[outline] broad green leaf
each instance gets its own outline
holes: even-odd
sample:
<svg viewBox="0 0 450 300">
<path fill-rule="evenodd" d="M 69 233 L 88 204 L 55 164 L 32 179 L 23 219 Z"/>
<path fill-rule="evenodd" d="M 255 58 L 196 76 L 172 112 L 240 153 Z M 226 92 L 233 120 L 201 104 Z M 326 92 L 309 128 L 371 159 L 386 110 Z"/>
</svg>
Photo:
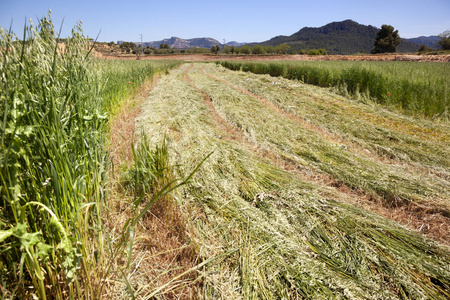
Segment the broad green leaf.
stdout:
<svg viewBox="0 0 450 300">
<path fill-rule="evenodd" d="M 8 230 L 4 230 L 0 231 L 0 242 L 4 241 L 7 238 L 12 235 L 13 235 L 13 231 L 10 229 Z"/>
</svg>

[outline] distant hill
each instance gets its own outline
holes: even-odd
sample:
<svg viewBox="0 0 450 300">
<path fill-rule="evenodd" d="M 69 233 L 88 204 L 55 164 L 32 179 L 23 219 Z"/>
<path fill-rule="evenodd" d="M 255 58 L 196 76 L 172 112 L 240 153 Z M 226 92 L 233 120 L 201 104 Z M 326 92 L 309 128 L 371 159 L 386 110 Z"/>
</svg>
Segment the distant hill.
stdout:
<svg viewBox="0 0 450 300">
<path fill-rule="evenodd" d="M 409 41 L 415 43 L 419 45 L 423 44 L 431 48 L 437 48 L 436 45 L 440 38 L 439 36 L 421 36 L 419 37 L 407 39 Z"/>
<path fill-rule="evenodd" d="M 244 45 L 248 43 L 242 42 L 244 43 L 242 43 L 234 41 L 231 41 L 224 44 L 225 45 L 239 47 Z"/>
<path fill-rule="evenodd" d="M 362 25 L 352 20 L 347 20 L 340 22 L 333 22 L 319 28 L 309 27 L 305 27 L 290 36 L 278 36 L 264 42 L 251 44 L 271 45 L 275 46 L 284 43 L 288 44 L 292 50 L 309 49 L 317 49 L 322 48 L 326 49 L 329 54 L 353 54 L 363 51 L 369 54 L 373 48 L 376 35 L 379 29 L 373 26 Z M 414 52 L 418 50 L 419 45 L 403 39 L 401 43 L 398 47 L 398 52 Z"/>
<path fill-rule="evenodd" d="M 169 39 L 164 39 L 159 41 L 145 42 L 142 43 L 144 47 L 148 46 L 152 47 L 159 48 L 161 44 L 168 44 L 171 48 L 175 48 L 184 49 L 197 47 L 201 48 L 205 48 L 209 49 L 213 46 L 220 44 L 220 42 L 214 39 L 206 37 L 202 38 L 184 39 L 176 37 L 172 37 Z M 117 44 L 120 44 L 124 41 L 118 41 Z M 139 45 L 141 43 L 135 43 Z"/>
<path fill-rule="evenodd" d="M 234 41 L 227 42 L 226 45 L 239 47 L 246 44 L 251 46 L 258 45 L 270 45 L 274 46 L 285 43 L 289 45 L 291 50 L 312 49 L 318 49 L 322 48 L 326 49 L 329 54 L 354 54 L 363 51 L 366 53 L 370 53 L 374 46 L 375 37 L 380 28 L 369 25 L 363 25 L 351 20 L 346 20 L 339 22 L 333 22 L 320 27 L 305 27 L 290 36 L 277 36 L 267 41 L 260 43 L 241 43 Z M 173 37 L 159 41 L 144 42 L 143 47 L 148 46 L 158 48 L 163 43 L 168 44 L 171 48 L 186 49 L 197 47 L 208 49 L 216 45 L 225 46 L 216 39 L 206 37 L 202 38 L 184 39 L 176 37 Z M 397 48 L 398 52 L 416 52 L 419 48 L 420 43 L 432 48 L 440 38 L 436 36 L 425 37 L 421 36 L 416 38 L 404 39 Z M 124 41 L 118 41 L 117 44 L 121 44 Z"/>
<path fill-rule="evenodd" d="M 144 43 L 144 47 L 147 46 L 159 48 L 160 44 L 167 43 L 171 48 L 179 48 L 181 49 L 198 47 L 201 48 L 206 48 L 208 49 L 215 45 L 220 44 L 220 42 L 214 39 L 206 37 L 202 38 L 184 39 L 176 37 L 172 37 L 169 39 L 165 39 L 161 41 L 157 41 Z"/>
</svg>

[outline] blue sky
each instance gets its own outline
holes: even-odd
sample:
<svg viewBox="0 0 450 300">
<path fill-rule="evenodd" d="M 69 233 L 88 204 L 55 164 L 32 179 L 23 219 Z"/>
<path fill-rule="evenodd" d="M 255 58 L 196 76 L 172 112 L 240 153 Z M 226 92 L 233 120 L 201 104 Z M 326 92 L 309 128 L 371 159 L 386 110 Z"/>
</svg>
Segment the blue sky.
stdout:
<svg viewBox="0 0 450 300">
<path fill-rule="evenodd" d="M 210 37 L 221 41 L 260 42 L 278 35 L 290 35 L 305 27 L 319 27 L 331 22 L 351 19 L 361 24 L 379 27 L 383 24 L 389 24 L 398 29 L 401 37 L 409 38 L 424 35 L 437 35 L 450 28 L 450 0 L 412 0 L 368 1 L 360 0 L 338 1 L 334 0 L 292 1 L 281 0 L 239 1 L 234 0 L 214 1 L 192 0 L 188 1 L 168 0 L 97 1 L 93 0 L 0 0 L 0 27 L 10 28 L 11 22 L 13 31 L 20 36 L 25 20 L 31 18 L 36 23 L 37 18 L 47 14 L 48 9 L 52 9 L 52 18 L 58 29 L 64 17 L 62 36 L 67 36 L 78 21 L 82 21 L 85 34 L 95 38 L 101 29 L 99 41 L 140 41 L 140 33 L 145 41 L 152 41 L 175 36 L 182 38 Z"/>
</svg>

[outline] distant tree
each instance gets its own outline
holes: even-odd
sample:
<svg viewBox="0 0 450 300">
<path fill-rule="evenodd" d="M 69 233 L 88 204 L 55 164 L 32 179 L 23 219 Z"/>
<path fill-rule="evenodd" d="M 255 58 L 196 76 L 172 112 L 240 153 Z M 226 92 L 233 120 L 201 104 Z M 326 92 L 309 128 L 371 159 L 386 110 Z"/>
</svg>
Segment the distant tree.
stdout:
<svg viewBox="0 0 450 300">
<path fill-rule="evenodd" d="M 232 47 L 228 45 L 225 45 L 223 49 L 223 51 L 225 54 L 229 54 L 232 53 Z"/>
<path fill-rule="evenodd" d="M 220 45 L 214 45 L 216 46 L 212 46 L 210 49 L 211 52 L 215 54 L 217 54 L 221 49 Z"/>
<path fill-rule="evenodd" d="M 308 55 L 320 55 L 320 53 L 318 49 L 312 49 L 308 51 Z"/>
<path fill-rule="evenodd" d="M 250 54 L 251 52 L 251 47 L 248 45 L 244 45 L 239 48 L 239 53 L 242 54 Z"/>
<path fill-rule="evenodd" d="M 129 53 L 134 49 L 136 48 L 136 44 L 131 42 L 122 42 L 124 43 L 120 44 L 119 48 L 121 49 L 122 53 L 124 52 Z"/>
<path fill-rule="evenodd" d="M 148 45 L 144 50 L 144 54 L 149 55 L 153 53 L 152 48 L 151 49 Z"/>
<path fill-rule="evenodd" d="M 163 43 L 161 44 L 160 45 L 160 49 L 168 49 L 169 51 L 170 47 L 167 43 Z"/>
<path fill-rule="evenodd" d="M 320 55 L 326 55 L 327 54 L 327 50 L 323 48 L 319 49 L 318 50 Z"/>
<path fill-rule="evenodd" d="M 115 43 L 116 42 L 112 41 L 107 44 L 107 45 L 111 47 L 115 45 Z"/>
<path fill-rule="evenodd" d="M 124 44 L 126 43 L 123 43 L 119 45 L 119 49 L 123 52 L 121 53 L 125 52 L 125 45 Z"/>
<path fill-rule="evenodd" d="M 441 38 L 438 42 L 438 44 L 441 48 L 443 50 L 450 50 L 450 30 L 447 30 L 439 35 L 440 39 Z"/>
<path fill-rule="evenodd" d="M 381 29 L 378 32 L 375 40 L 374 47 L 371 52 L 373 54 L 377 53 L 396 52 L 397 50 L 397 46 L 400 44 L 401 40 L 397 30 L 394 30 L 394 27 L 389 25 L 382 25 Z"/>
<path fill-rule="evenodd" d="M 306 49 L 302 49 L 298 51 L 298 54 L 301 55 L 306 55 L 307 54 L 307 50 Z"/>
<path fill-rule="evenodd" d="M 433 49 L 429 47 L 424 44 L 421 44 L 419 48 L 418 52 L 420 52 L 420 53 L 433 51 Z"/>
<path fill-rule="evenodd" d="M 140 46 L 138 46 L 136 47 L 132 50 L 133 55 L 134 54 L 139 54 L 143 52 L 143 48 Z"/>
<path fill-rule="evenodd" d="M 187 50 L 188 53 L 193 53 L 197 54 L 202 53 L 208 53 L 209 51 L 209 50 L 205 48 L 194 47 L 192 48 Z"/>
<path fill-rule="evenodd" d="M 273 54 L 274 52 L 274 47 L 270 45 L 266 46 L 265 45 L 264 49 L 267 54 Z"/>
<path fill-rule="evenodd" d="M 252 50 L 252 54 L 265 54 L 265 48 L 264 50 L 263 46 L 259 45 L 255 45 Z"/>
<path fill-rule="evenodd" d="M 171 52 L 170 51 L 169 49 L 156 49 L 152 52 L 155 54 L 163 55 L 167 55 Z"/>
<path fill-rule="evenodd" d="M 275 53 L 278 54 L 285 54 L 289 51 L 290 47 L 289 45 L 285 44 L 281 44 L 277 46 L 274 49 Z"/>
</svg>

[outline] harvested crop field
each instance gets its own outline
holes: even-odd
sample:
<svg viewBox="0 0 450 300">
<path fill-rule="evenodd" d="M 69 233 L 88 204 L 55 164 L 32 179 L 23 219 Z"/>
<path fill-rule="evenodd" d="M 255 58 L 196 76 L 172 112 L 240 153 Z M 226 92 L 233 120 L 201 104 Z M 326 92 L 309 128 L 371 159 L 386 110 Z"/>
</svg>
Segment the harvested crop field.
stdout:
<svg viewBox="0 0 450 300">
<path fill-rule="evenodd" d="M 448 248 L 450 227 L 450 126 L 445 122 L 436 122 L 408 117 L 374 104 L 357 101 L 338 95 L 328 88 L 321 88 L 286 79 L 228 70 L 218 65 L 193 63 L 174 70 L 162 78 L 146 99 L 136 126 L 143 129 L 151 144 L 167 144 L 171 163 L 180 177 L 187 175 L 203 161 L 190 184 L 178 190 L 175 196 L 187 221 L 194 229 L 186 243 L 194 244 L 200 258 L 204 263 L 197 271 L 202 280 L 202 297 L 215 299 L 447 299 L 450 295 L 450 253 Z"/>
</svg>

